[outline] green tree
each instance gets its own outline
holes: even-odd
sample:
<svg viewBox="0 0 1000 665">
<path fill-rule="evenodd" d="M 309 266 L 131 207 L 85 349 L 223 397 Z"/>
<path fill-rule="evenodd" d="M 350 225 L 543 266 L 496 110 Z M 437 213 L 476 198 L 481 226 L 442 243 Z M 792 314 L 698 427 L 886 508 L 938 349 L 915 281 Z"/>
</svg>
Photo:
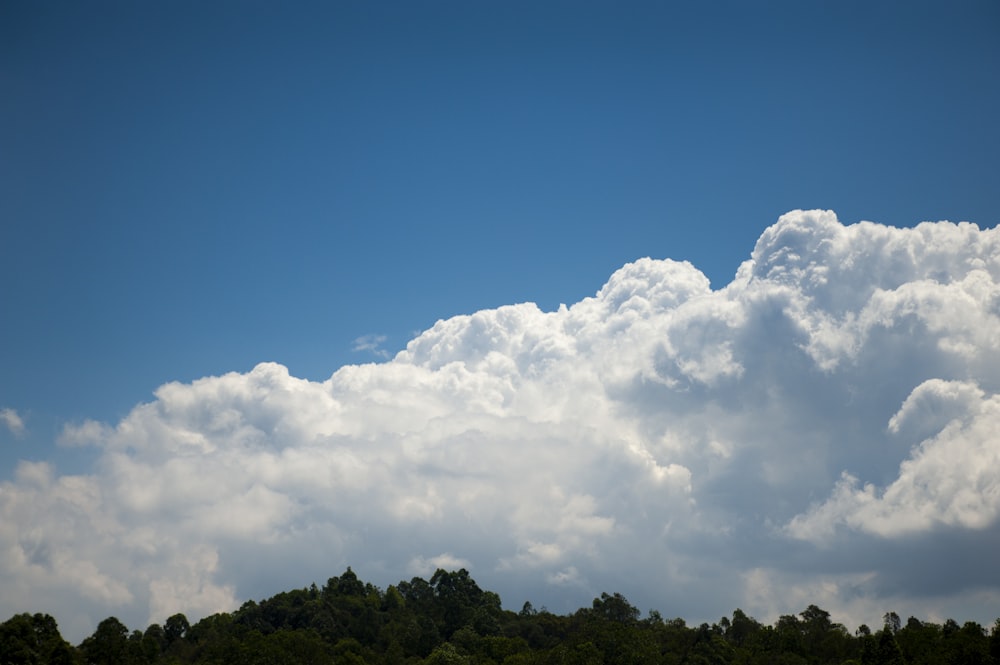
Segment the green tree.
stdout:
<svg viewBox="0 0 1000 665">
<path fill-rule="evenodd" d="M 905 665 L 905 660 L 899 646 L 891 629 L 887 627 L 865 641 L 861 651 L 861 665 Z"/>
<path fill-rule="evenodd" d="M 599 598 L 595 598 L 592 603 L 592 613 L 606 620 L 613 621 L 627 625 L 636 624 L 641 613 L 639 609 L 630 604 L 626 598 L 620 593 L 608 594 L 603 592 Z"/>
<path fill-rule="evenodd" d="M 141 647 L 146 660 L 149 662 L 155 661 L 163 652 L 167 644 L 165 633 L 162 627 L 156 623 L 149 625 L 143 635 L 141 641 Z"/>
<path fill-rule="evenodd" d="M 176 613 L 167 619 L 163 627 L 164 636 L 168 646 L 176 641 L 185 637 L 190 627 L 188 620 L 184 614 L 180 613 Z"/>
<path fill-rule="evenodd" d="M 729 626 L 725 633 L 726 639 L 736 646 L 741 647 L 748 643 L 752 636 L 761 630 L 762 626 L 755 620 L 751 617 L 747 616 L 741 609 L 737 608 L 733 613 Z"/>
<path fill-rule="evenodd" d="M 457 648 L 449 642 L 445 642 L 434 649 L 430 655 L 422 661 L 424 665 L 465 665 L 471 662 L 467 656 L 461 654 Z"/>
<path fill-rule="evenodd" d="M 900 618 L 896 612 L 891 611 L 883 614 L 884 629 L 891 631 L 895 636 L 901 629 L 901 622 Z"/>
<path fill-rule="evenodd" d="M 781 651 L 796 654 L 801 656 L 804 652 L 804 646 L 803 642 L 804 630 L 803 624 L 795 615 L 781 615 L 775 625 L 775 632 L 778 639 L 778 646 Z"/>
<path fill-rule="evenodd" d="M 143 632 L 137 629 L 127 637 L 125 665 L 145 665 L 149 662 L 143 650 Z"/>
<path fill-rule="evenodd" d="M 121 665 L 126 662 L 129 631 L 126 626 L 115 617 L 109 617 L 100 622 L 94 633 L 79 645 L 85 661 L 88 665 Z"/>
<path fill-rule="evenodd" d="M 990 645 L 986 632 L 980 624 L 971 621 L 965 623 L 957 630 L 951 631 L 943 642 L 944 651 L 948 662 L 957 665 L 987 665 L 990 661 Z"/>
<path fill-rule="evenodd" d="M 439 568 L 429 581 L 433 591 L 433 615 L 437 618 L 440 633 L 445 640 L 449 640 L 455 631 L 470 624 L 479 634 L 497 634 L 499 630 L 498 619 L 501 612 L 500 598 L 496 593 L 483 591 L 472 578 L 467 570 L 463 568 L 456 572 L 450 572 Z"/>
<path fill-rule="evenodd" d="M 74 650 L 61 636 L 55 619 L 49 615 L 37 613 L 33 615 L 25 613 L 16 615 L 0 625 L 0 662 L 13 665 L 26 665 L 58 663 L 71 663 L 74 656 Z"/>
<path fill-rule="evenodd" d="M 365 583 L 361 582 L 349 565 L 345 572 L 339 577 L 330 578 L 324 587 L 322 593 L 325 597 L 348 596 L 355 596 L 360 597 L 366 595 L 366 588 Z"/>
<path fill-rule="evenodd" d="M 1000 664 L 1000 618 L 997 618 L 991 630 L 989 641 L 989 652 L 995 663 Z"/>
<path fill-rule="evenodd" d="M 720 631 L 707 624 L 701 624 L 695 632 L 695 640 L 686 654 L 685 662 L 694 665 L 724 665 L 732 661 L 733 655 L 733 647 L 724 638 Z"/>
<path fill-rule="evenodd" d="M 914 665 L 931 665 L 942 662 L 943 658 L 942 649 L 942 632 L 940 626 L 932 623 L 925 623 L 911 616 L 895 637 L 907 663 Z"/>
</svg>

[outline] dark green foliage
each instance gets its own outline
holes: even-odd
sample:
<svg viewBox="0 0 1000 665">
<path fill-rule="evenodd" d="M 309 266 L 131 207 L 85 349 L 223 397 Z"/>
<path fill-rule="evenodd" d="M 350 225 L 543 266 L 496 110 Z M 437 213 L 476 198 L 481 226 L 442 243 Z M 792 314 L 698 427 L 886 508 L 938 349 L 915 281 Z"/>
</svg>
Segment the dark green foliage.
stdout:
<svg viewBox="0 0 1000 665">
<path fill-rule="evenodd" d="M 38 614 L 30 615 L 25 613 L 16 615 L 0 625 L 0 665 L 33 665 L 37 664 L 68 665 L 74 662 L 75 653 L 71 646 L 61 637 L 55 619 L 47 614 Z"/>
<path fill-rule="evenodd" d="M 179 613 L 173 615 L 167 619 L 163 627 L 163 631 L 167 646 L 172 644 L 176 641 L 185 637 L 190 627 L 188 620 L 184 614 Z"/>
<path fill-rule="evenodd" d="M 120 665 L 128 660 L 128 641 L 129 633 L 127 627 L 115 617 L 109 617 L 101 622 L 93 634 L 84 640 L 80 647 L 86 665 Z"/>
<path fill-rule="evenodd" d="M 631 605 L 621 594 L 617 593 L 610 595 L 606 593 L 602 593 L 600 598 L 593 601 L 592 608 L 594 615 L 602 619 L 628 625 L 634 625 L 639 618 L 640 610 Z"/>
<path fill-rule="evenodd" d="M 981 625 L 975 622 L 966 622 L 958 631 L 950 636 L 945 642 L 944 647 L 950 663 L 961 663 L 965 665 L 987 665 L 993 662 L 989 652 L 990 647 L 986 632 Z"/>
<path fill-rule="evenodd" d="M 464 568 L 456 572 L 449 572 L 439 568 L 430 579 L 430 585 L 433 589 L 433 605 L 437 610 L 439 632 L 447 640 L 459 629 L 470 624 L 481 634 L 494 634 L 499 631 L 498 619 L 501 612 L 500 597 L 491 592 L 484 592 L 476 583 Z"/>
<path fill-rule="evenodd" d="M 910 617 L 907 622 L 895 636 L 905 662 L 917 665 L 932 665 L 935 661 L 936 656 L 942 652 L 942 644 L 943 634 L 940 626 L 932 623 L 923 623 L 914 617 Z"/>
<path fill-rule="evenodd" d="M 466 571 L 436 571 L 429 581 L 417 577 L 382 590 L 360 580 L 349 567 L 341 576 L 330 578 L 322 588 L 315 586 L 280 593 L 258 602 L 249 601 L 233 613 L 214 614 L 191 626 L 184 614 L 175 614 L 160 623 L 132 632 L 114 616 L 106 619 L 75 649 L 63 640 L 53 618 L 47 615 L 18 614 L 0 625 L 0 665 L 185 665 L 299 665 L 664 665 L 1000 665 L 1000 618 L 988 632 L 976 622 L 932 624 L 910 617 L 904 625 L 893 611 L 885 615 L 883 628 L 874 633 L 864 625 L 853 636 L 820 607 L 811 605 L 797 615 L 782 615 L 774 625 L 763 625 L 739 609 L 715 623 L 691 627 L 682 619 L 665 619 L 654 610 L 645 618 L 623 595 L 603 593 L 590 606 L 563 617 L 525 603 L 519 612 L 503 611 L 498 594 L 481 589 Z"/>
<path fill-rule="evenodd" d="M 167 640 L 165 631 L 159 624 L 153 623 L 146 630 L 143 634 L 141 640 L 141 648 L 144 657 L 147 662 L 154 662 L 163 653 L 167 646 Z"/>
<path fill-rule="evenodd" d="M 1000 618 L 997 618 L 991 630 L 989 641 L 989 653 L 995 664 L 996 663 L 1000 663 Z"/>
<path fill-rule="evenodd" d="M 757 621 L 752 618 L 747 616 L 741 609 L 737 608 L 733 613 L 733 617 L 725 634 L 728 641 L 736 647 L 740 648 L 750 644 L 751 638 L 758 634 L 762 627 Z"/>
<path fill-rule="evenodd" d="M 896 639 L 891 622 L 887 621 L 885 627 L 875 635 L 867 636 L 861 651 L 861 665 L 904 665 L 905 661 L 901 650 Z"/>
</svg>

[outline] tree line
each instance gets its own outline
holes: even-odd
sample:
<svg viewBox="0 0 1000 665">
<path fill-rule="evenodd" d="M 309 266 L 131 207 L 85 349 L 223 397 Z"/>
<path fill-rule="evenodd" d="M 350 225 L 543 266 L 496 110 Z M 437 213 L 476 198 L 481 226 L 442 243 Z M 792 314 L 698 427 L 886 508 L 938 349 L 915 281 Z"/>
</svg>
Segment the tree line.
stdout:
<svg viewBox="0 0 1000 665">
<path fill-rule="evenodd" d="M 258 602 L 248 601 L 234 612 L 213 614 L 192 625 L 180 612 L 143 630 L 131 630 L 114 616 L 100 622 L 93 634 L 74 647 L 61 637 L 56 621 L 47 614 L 17 614 L 0 625 L 0 665 L 236 665 L 645 665 L 1000 665 L 1000 618 L 988 631 L 977 622 L 925 622 L 911 616 L 905 623 L 891 611 L 876 631 L 862 624 L 853 635 L 815 604 L 766 626 L 738 609 L 714 623 L 689 626 L 682 618 L 665 619 L 654 609 L 645 618 L 623 595 L 602 593 L 590 606 L 562 616 L 526 603 L 518 613 L 503 609 L 498 594 L 480 588 L 465 569 L 454 571 L 437 570 L 429 581 L 418 577 L 382 589 L 361 581 L 349 567 L 342 575 L 328 579 L 327 584 L 284 592 Z"/>
</svg>

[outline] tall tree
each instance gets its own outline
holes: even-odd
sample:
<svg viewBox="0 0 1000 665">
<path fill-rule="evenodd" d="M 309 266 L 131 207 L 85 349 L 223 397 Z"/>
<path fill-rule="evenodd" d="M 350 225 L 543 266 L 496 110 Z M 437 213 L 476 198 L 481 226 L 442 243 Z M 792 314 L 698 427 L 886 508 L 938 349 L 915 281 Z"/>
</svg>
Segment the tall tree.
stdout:
<svg viewBox="0 0 1000 665">
<path fill-rule="evenodd" d="M 112 616 L 101 621 L 93 634 L 81 643 L 80 650 L 83 654 L 87 665 L 120 665 L 126 662 L 127 648 L 129 631 L 121 621 Z"/>
<path fill-rule="evenodd" d="M 183 613 L 176 613 L 167 619 L 163 627 L 164 635 L 168 646 L 176 641 L 185 637 L 190 627 L 188 620 Z"/>
<path fill-rule="evenodd" d="M 28 665 L 72 662 L 73 650 L 60 634 L 55 619 L 49 615 L 37 613 L 33 615 L 25 613 L 16 615 L 0 625 L 0 662 L 6 664 Z"/>
</svg>

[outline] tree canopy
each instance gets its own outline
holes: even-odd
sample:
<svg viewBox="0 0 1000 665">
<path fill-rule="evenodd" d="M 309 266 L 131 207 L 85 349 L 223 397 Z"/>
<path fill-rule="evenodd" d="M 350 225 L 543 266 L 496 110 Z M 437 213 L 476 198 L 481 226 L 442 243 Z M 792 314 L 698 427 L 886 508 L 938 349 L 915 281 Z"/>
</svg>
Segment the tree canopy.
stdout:
<svg viewBox="0 0 1000 665">
<path fill-rule="evenodd" d="M 382 589 L 360 580 L 350 567 L 340 577 L 331 577 L 321 589 L 316 584 L 243 604 L 237 611 L 209 616 L 192 625 L 182 612 L 132 632 L 117 617 L 107 617 L 76 648 L 63 639 L 54 618 L 46 614 L 17 614 L 0 625 L 0 665 L 131 665 L 228 664 L 469 665 L 630 665 L 650 663 L 673 665 L 936 665 L 1000 665 L 1000 619 L 988 630 L 976 622 L 935 624 L 910 617 L 905 623 L 892 611 L 885 613 L 883 628 L 874 632 L 862 625 L 854 635 L 815 604 L 796 614 L 783 615 L 772 625 L 764 625 L 738 608 L 715 623 L 690 626 L 681 618 L 665 619 L 654 609 L 645 616 L 620 593 L 603 593 L 588 607 L 566 615 L 556 615 L 525 602 L 519 612 L 503 610 L 498 594 L 480 588 L 467 570 L 437 570 L 428 581 L 418 577 Z"/>
</svg>

